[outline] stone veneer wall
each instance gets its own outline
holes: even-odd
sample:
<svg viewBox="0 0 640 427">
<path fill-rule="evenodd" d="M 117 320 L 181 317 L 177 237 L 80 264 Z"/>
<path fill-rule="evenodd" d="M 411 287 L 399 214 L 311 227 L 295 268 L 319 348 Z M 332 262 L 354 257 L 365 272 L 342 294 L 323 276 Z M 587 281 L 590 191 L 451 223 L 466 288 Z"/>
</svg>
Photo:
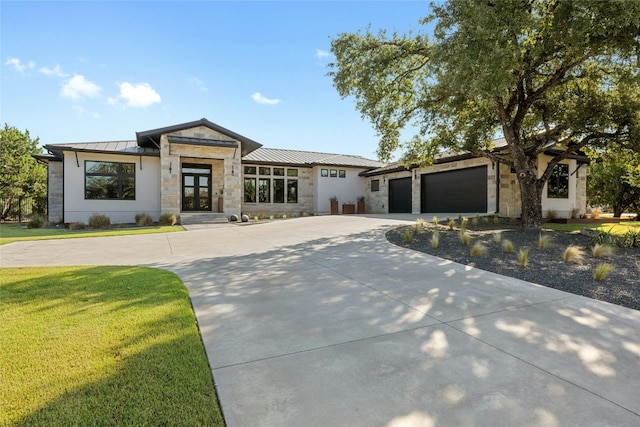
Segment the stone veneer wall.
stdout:
<svg viewBox="0 0 640 427">
<path fill-rule="evenodd" d="M 576 185 L 576 206 L 578 217 L 583 215 L 586 213 L 587 199 L 587 185 L 588 165 L 581 165 L 578 171 L 578 177 Z"/>
<path fill-rule="evenodd" d="M 250 203 L 242 202 L 242 213 L 252 216 L 259 215 L 276 215 L 280 214 L 295 215 L 299 215 L 305 213 L 313 213 L 314 189 L 313 168 L 291 167 L 278 165 L 277 167 L 283 167 L 286 169 L 298 169 L 298 177 L 292 177 L 286 176 L 247 175 L 247 177 L 261 177 L 273 179 L 276 178 L 284 178 L 285 180 L 298 179 L 298 203 L 286 203 L 286 192 L 285 195 L 285 203 Z M 242 165 L 244 171 L 244 166 L 255 166 L 257 171 L 261 165 L 247 163 Z M 271 183 L 271 198 L 273 198 L 273 180 Z M 244 183 L 244 174 L 240 182 Z M 267 166 L 273 170 L 273 166 Z M 244 200 L 244 193 L 241 198 Z"/>
<path fill-rule="evenodd" d="M 181 214 L 181 167 L 182 163 L 212 164 L 212 212 L 216 212 L 217 201 L 216 194 L 219 193 L 220 188 L 224 188 L 224 214 L 239 214 L 241 210 L 242 193 L 241 178 L 241 144 L 238 140 L 238 149 L 220 147 L 179 144 L 169 144 L 166 134 L 161 136 L 161 212 L 166 213 Z M 201 126 L 167 134 L 189 137 L 228 140 L 233 140 L 226 135 L 221 134 L 206 127 Z"/>
<path fill-rule="evenodd" d="M 418 168 L 410 171 L 404 171 L 375 176 L 366 178 L 365 193 L 365 200 L 367 213 L 388 213 L 388 204 L 389 190 L 388 180 L 393 179 L 412 177 L 412 213 L 417 214 L 421 213 L 421 175 L 440 172 L 486 165 L 488 171 L 487 182 L 488 212 L 495 212 L 497 203 L 496 180 L 496 174 L 491 161 L 484 158 L 474 158 L 438 164 L 430 166 Z M 371 180 L 379 180 L 379 191 L 375 192 L 371 191 Z"/>
<path fill-rule="evenodd" d="M 48 165 L 48 216 L 48 222 L 58 223 L 63 221 L 63 203 L 64 195 L 63 174 L 64 170 L 62 161 L 50 161 Z"/>
<path fill-rule="evenodd" d="M 500 164 L 500 182 L 499 207 L 498 211 L 500 216 L 514 218 L 520 217 L 522 212 L 521 199 L 521 195 L 516 173 L 511 173 L 511 169 L 508 165 Z"/>
</svg>

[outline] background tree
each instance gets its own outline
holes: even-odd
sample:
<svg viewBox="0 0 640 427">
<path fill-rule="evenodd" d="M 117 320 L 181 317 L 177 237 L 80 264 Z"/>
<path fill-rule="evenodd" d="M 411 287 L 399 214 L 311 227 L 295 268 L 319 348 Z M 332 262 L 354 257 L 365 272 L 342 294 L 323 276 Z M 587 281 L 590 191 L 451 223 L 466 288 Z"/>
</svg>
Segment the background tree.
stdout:
<svg viewBox="0 0 640 427">
<path fill-rule="evenodd" d="M 639 62 L 640 44 L 640 1 L 491 0 L 487 1 L 452 0 L 443 5 L 431 4 L 431 14 L 420 22 L 425 25 L 435 22 L 432 40 L 425 34 L 388 35 L 384 30 L 374 35 L 370 31 L 342 34 L 331 42 L 336 61 L 330 64 L 334 85 L 342 97 L 354 96 L 357 110 L 372 122 L 380 138 L 378 156 L 385 162 L 398 147 L 403 147 L 405 163 L 428 164 L 441 149 L 464 150 L 506 164 L 515 169 L 521 193 L 523 227 L 539 228 L 542 220 L 542 191 L 556 164 L 589 146 L 603 148 L 612 141 L 624 147 L 632 147 L 631 135 L 639 122 L 640 90 Z M 562 148 L 542 171 L 537 170 L 537 157 L 552 145 Z M 417 130 L 412 139 L 400 145 L 400 131 L 410 124 Z M 490 143 L 500 133 L 505 137 L 507 149 L 498 153 Z"/>
<path fill-rule="evenodd" d="M 41 149 L 38 145 L 39 138 L 31 139 L 28 130 L 23 132 L 5 123 L 4 128 L 0 130 L 0 198 L 3 202 L 2 206 L 1 217 L 5 218 L 20 197 L 37 197 L 46 195 L 46 167 L 38 163 L 31 155 L 40 153 Z"/>
<path fill-rule="evenodd" d="M 589 204 L 593 206 L 605 206 L 613 210 L 614 217 L 620 217 L 622 213 L 632 211 L 637 212 L 640 208 L 640 154 L 626 149 L 613 149 L 606 152 L 591 152 L 590 156 L 592 160 L 587 181 L 587 194 Z"/>
</svg>

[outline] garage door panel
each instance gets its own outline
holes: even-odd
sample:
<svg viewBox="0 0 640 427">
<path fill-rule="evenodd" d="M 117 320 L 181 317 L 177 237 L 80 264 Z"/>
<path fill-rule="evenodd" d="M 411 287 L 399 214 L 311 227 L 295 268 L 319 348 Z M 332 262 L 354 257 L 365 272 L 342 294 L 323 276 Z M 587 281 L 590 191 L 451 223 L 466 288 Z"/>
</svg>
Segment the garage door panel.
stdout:
<svg viewBox="0 0 640 427">
<path fill-rule="evenodd" d="M 421 211 L 425 213 L 444 213 L 487 212 L 487 166 L 421 175 Z"/>
<path fill-rule="evenodd" d="M 389 181 L 389 213 L 411 213 L 412 209 L 412 180 L 410 176 L 409 178 L 393 179 Z"/>
</svg>

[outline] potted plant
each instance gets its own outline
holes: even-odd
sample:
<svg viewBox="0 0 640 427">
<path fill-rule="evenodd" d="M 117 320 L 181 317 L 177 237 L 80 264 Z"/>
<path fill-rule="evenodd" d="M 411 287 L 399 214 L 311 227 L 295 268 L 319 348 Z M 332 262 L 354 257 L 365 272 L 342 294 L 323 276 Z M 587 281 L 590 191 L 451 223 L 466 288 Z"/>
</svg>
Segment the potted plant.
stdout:
<svg viewBox="0 0 640 427">
<path fill-rule="evenodd" d="M 218 203 L 218 213 L 223 213 L 224 211 L 224 201 L 223 196 L 224 192 L 224 188 L 220 188 L 219 190 Z"/>
<path fill-rule="evenodd" d="M 347 203 L 343 203 L 342 208 L 342 213 L 345 214 L 355 214 L 356 212 L 356 204 L 352 201 L 351 201 Z"/>
<path fill-rule="evenodd" d="M 364 196 L 359 196 L 357 199 L 357 213 L 360 214 L 364 214 L 365 212 L 365 200 Z"/>
<path fill-rule="evenodd" d="M 331 196 L 333 197 L 330 197 L 331 215 L 337 215 L 339 212 L 338 204 L 338 200 L 336 196 Z"/>
</svg>

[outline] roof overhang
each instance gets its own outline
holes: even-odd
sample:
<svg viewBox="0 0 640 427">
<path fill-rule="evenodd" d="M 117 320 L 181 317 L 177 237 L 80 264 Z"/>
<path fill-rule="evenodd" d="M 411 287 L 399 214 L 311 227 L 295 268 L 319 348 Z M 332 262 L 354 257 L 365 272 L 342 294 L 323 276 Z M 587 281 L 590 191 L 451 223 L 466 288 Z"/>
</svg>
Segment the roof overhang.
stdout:
<svg viewBox="0 0 640 427">
<path fill-rule="evenodd" d="M 209 138 L 182 137 L 184 136 L 167 135 L 169 136 L 167 138 L 170 143 L 177 144 L 220 147 L 225 148 L 238 148 L 238 142 L 233 140 L 207 139 Z"/>
</svg>

